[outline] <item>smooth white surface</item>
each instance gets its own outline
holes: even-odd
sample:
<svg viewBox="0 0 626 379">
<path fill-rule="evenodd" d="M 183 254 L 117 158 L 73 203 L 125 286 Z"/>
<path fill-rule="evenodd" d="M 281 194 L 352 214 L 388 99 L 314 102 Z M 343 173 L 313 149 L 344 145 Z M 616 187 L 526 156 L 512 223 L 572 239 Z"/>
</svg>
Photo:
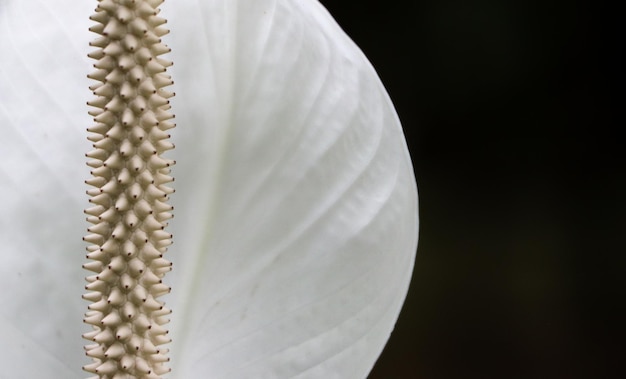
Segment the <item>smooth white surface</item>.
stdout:
<svg viewBox="0 0 626 379">
<path fill-rule="evenodd" d="M 175 215 L 170 228 L 175 240 L 168 257 L 174 262 L 174 271 L 165 279 L 173 288 L 166 301 L 174 311 L 171 324 L 172 378 L 365 378 L 380 353 L 395 323 L 410 280 L 417 239 L 417 195 L 410 161 L 395 111 L 376 74 L 364 56 L 316 1 L 308 0 L 166 1 L 163 12 L 173 33 L 164 39 L 173 50 L 174 106 L 178 128 L 171 131 L 178 148 L 168 156 L 178 160 L 173 172 L 176 178 Z M 0 255 L 0 317 L 3 333 L 32 338 L 28 356 L 18 351 L 3 353 L 11 346 L 1 341 L 0 365 L 12 367 L 11 378 L 25 376 L 36 366 L 52 378 L 84 377 L 81 333 L 89 329 L 80 322 L 87 304 L 82 300 L 84 247 L 81 238 L 87 225 L 81 211 L 88 205 L 82 182 L 88 174 L 83 155 L 89 148 L 84 128 L 92 124 L 84 103 L 91 97 L 85 77 L 91 63 L 86 57 L 92 4 L 67 0 L 41 2 L 9 0 L 0 5 L 0 129 L 2 136 L 0 167 L 0 239 L 4 242 Z"/>
<path fill-rule="evenodd" d="M 83 157 L 90 145 L 85 138 L 85 129 L 91 122 L 85 103 L 91 96 L 86 75 L 90 69 L 85 47 L 91 36 L 84 31 L 90 26 L 91 5 L 70 0 L 40 1 L 9 0 L 0 5 L 0 280 L 0 367 L 0 378 L 84 378 L 80 368 L 85 362 L 81 333 L 87 331 L 81 320 L 87 303 L 82 300 L 85 272 L 80 267 L 84 259 L 85 244 L 81 240 L 87 226 L 82 213 L 87 201 L 85 180 L 89 172 Z"/>
</svg>

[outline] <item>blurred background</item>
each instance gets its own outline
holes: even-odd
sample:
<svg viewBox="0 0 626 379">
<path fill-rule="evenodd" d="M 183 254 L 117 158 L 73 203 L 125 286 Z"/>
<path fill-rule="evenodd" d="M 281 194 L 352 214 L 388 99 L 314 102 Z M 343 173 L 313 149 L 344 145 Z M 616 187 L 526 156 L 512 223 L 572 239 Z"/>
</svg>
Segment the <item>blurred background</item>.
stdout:
<svg viewBox="0 0 626 379">
<path fill-rule="evenodd" d="M 600 2 L 498 0 L 440 0 L 418 1 L 321 0 L 373 63 L 389 92 L 402 122 L 414 163 L 420 194 L 420 239 L 413 280 L 404 309 L 390 341 L 369 379 L 523 378 L 626 378 L 626 243 L 624 139 L 619 132 L 625 125 L 625 22 Z"/>
</svg>

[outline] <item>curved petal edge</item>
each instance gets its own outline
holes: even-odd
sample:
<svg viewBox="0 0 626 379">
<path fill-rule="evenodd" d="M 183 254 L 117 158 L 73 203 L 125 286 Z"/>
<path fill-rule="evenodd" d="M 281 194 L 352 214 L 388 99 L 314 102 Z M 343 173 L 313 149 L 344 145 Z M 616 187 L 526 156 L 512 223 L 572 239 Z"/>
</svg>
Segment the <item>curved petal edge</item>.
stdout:
<svg viewBox="0 0 626 379">
<path fill-rule="evenodd" d="M 216 0 L 203 2 L 184 2 L 169 10 L 170 27 L 178 34 L 172 45 L 177 95 L 174 106 L 178 108 L 177 148 L 186 155 L 176 160 L 177 196 L 173 199 L 177 214 L 172 226 L 177 248 L 172 250 L 174 265 L 171 306 L 181 318 L 172 317 L 174 377 L 251 378 L 365 378 L 380 354 L 396 322 L 409 285 L 417 243 L 417 191 L 411 162 L 396 112 L 370 62 L 316 0 Z"/>
</svg>

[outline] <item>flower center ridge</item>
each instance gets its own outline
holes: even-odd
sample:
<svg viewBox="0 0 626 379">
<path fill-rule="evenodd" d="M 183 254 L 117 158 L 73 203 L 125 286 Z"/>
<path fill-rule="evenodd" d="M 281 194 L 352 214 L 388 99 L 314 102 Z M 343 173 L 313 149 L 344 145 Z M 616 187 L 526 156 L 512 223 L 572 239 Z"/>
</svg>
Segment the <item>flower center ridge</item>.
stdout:
<svg viewBox="0 0 626 379">
<path fill-rule="evenodd" d="M 90 44 L 98 49 L 88 55 L 96 60 L 95 69 L 88 77 L 96 81 L 90 88 L 96 97 L 87 104 L 94 108 L 89 112 L 94 118 L 94 125 L 88 129 L 94 149 L 86 154 L 92 177 L 85 182 L 92 187 L 87 192 L 93 205 L 85 211 L 91 224 L 84 240 L 90 244 L 87 248 L 89 262 L 82 266 L 95 274 L 87 277 L 86 294 L 82 297 L 91 302 L 83 320 L 94 329 L 82 336 L 92 342 L 84 348 L 93 362 L 82 368 L 102 379 L 119 378 L 158 378 L 171 370 L 166 366 L 168 350 L 160 346 L 170 342 L 165 325 L 171 312 L 158 298 L 171 290 L 161 281 L 165 273 L 171 270 L 171 263 L 163 257 L 171 241 L 171 235 L 164 230 L 173 208 L 166 203 L 173 190 L 166 185 L 174 180 L 169 174 L 174 161 L 162 157 L 163 153 L 173 148 L 167 130 L 175 126 L 168 99 L 174 94 L 163 89 L 173 83 L 165 71 L 172 63 L 158 57 L 171 51 L 160 39 L 170 31 L 162 27 L 166 20 L 158 16 L 161 0 L 99 0 L 95 13 L 90 18 L 97 24 L 89 29 L 100 36 Z"/>
</svg>

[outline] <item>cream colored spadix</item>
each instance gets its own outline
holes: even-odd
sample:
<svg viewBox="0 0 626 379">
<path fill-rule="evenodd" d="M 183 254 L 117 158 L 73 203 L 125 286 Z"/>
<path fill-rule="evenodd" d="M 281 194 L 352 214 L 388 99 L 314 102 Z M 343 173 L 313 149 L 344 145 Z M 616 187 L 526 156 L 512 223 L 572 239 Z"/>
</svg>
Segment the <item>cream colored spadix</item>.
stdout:
<svg viewBox="0 0 626 379">
<path fill-rule="evenodd" d="M 171 63 L 158 57 L 170 51 L 160 38 L 169 32 L 162 26 L 167 21 L 158 16 L 161 0 L 99 0 L 96 12 L 90 18 L 97 23 L 89 29 L 100 36 L 90 44 L 99 48 L 88 55 L 95 60 L 95 71 L 88 76 L 97 82 L 90 87 L 96 98 L 88 102 L 95 124 L 88 129 L 94 150 L 86 154 L 93 178 L 85 181 L 94 188 L 87 191 L 93 206 L 85 210 L 92 225 L 83 239 L 91 244 L 87 249 L 89 262 L 82 267 L 94 273 L 87 280 L 85 299 L 92 302 L 83 321 L 94 328 L 82 337 L 94 343 L 85 346 L 86 354 L 94 360 L 83 369 L 104 378 L 158 378 L 169 371 L 165 364 L 169 359 L 162 345 L 170 342 L 165 326 L 170 312 L 158 298 L 171 290 L 161 279 L 171 268 L 171 263 L 163 257 L 171 243 L 171 235 L 164 230 L 171 215 L 172 207 L 166 203 L 172 189 L 166 185 L 174 180 L 169 175 L 172 162 L 161 155 L 174 147 L 166 131 L 174 127 L 168 99 L 174 95 L 163 88 L 174 83 L 165 71 Z"/>
<path fill-rule="evenodd" d="M 171 33 L 163 39 L 171 46 L 176 97 L 171 98 L 179 127 L 171 131 L 177 149 L 167 154 L 175 158 L 176 194 L 171 200 L 177 211 L 168 228 L 177 241 L 167 255 L 176 268 L 163 279 L 173 291 L 164 297 L 173 312 L 169 325 L 171 378 L 247 379 L 252 378 L 365 378 L 382 349 L 396 321 L 410 280 L 416 244 L 417 202 L 415 183 L 398 119 L 378 77 L 364 56 L 315 0 L 177 0 L 162 5 Z M 94 3 L 70 0 L 29 1 L 9 0 L 0 2 L 0 177 L 0 258 L 0 365 L 10 378 L 83 378 L 82 366 L 89 364 L 80 335 L 85 333 L 82 265 L 86 168 L 82 154 L 92 148 L 85 138 L 85 128 L 94 124 L 85 113 L 92 59 L 87 58 Z"/>
</svg>

